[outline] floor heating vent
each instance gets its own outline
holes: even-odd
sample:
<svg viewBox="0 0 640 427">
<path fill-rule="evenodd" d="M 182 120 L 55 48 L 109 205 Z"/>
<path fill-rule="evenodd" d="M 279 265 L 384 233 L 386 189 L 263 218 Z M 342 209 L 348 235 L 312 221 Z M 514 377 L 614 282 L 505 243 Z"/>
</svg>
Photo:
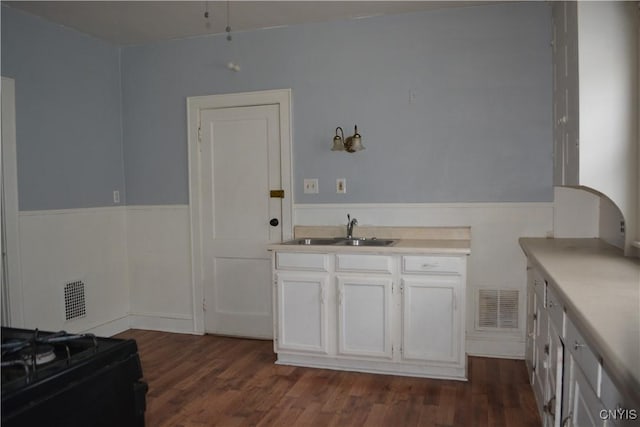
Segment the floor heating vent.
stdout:
<svg viewBox="0 0 640 427">
<path fill-rule="evenodd" d="M 498 329 L 502 330 L 507 329 L 509 330 L 518 329 L 518 323 L 519 315 L 518 311 L 519 303 L 519 290 L 492 289 L 479 289 L 477 301 L 478 303 L 476 328 L 480 330 L 493 330 Z"/>
<path fill-rule="evenodd" d="M 65 316 L 66 320 L 70 320 L 87 316 L 86 315 L 85 288 L 83 281 L 76 281 L 65 284 L 64 290 L 65 306 Z"/>
</svg>

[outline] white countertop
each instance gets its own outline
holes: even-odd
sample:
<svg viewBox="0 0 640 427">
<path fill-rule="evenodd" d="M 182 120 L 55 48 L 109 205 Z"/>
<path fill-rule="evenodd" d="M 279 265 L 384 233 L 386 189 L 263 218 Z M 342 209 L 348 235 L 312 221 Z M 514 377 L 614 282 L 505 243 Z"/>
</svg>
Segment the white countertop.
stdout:
<svg viewBox="0 0 640 427">
<path fill-rule="evenodd" d="M 623 256 L 622 251 L 598 239 L 562 239 L 522 238 L 519 243 L 531 261 L 551 279 L 550 285 L 557 291 L 564 304 L 567 313 L 596 354 L 600 356 L 604 367 L 618 387 L 626 391 L 635 402 L 640 402 L 640 260 Z"/>
<path fill-rule="evenodd" d="M 338 253 L 352 252 L 375 254 L 459 254 L 470 255 L 471 235 L 471 228 L 466 226 L 454 227 L 392 227 L 370 226 L 357 226 L 354 237 L 385 239 L 397 240 L 392 246 L 358 246 L 336 245 L 316 245 L 272 244 L 268 246 L 269 250 L 293 252 Z M 346 226 L 295 226 L 295 238 L 327 238 L 342 237 L 346 235 Z"/>
<path fill-rule="evenodd" d="M 470 240 L 450 240 L 422 239 L 398 239 L 394 245 L 390 246 L 356 246 L 334 245 L 316 245 L 272 244 L 267 247 L 270 250 L 291 252 L 334 253 L 343 253 L 347 252 L 351 253 L 384 254 L 459 254 L 466 255 L 470 254 Z"/>
</svg>

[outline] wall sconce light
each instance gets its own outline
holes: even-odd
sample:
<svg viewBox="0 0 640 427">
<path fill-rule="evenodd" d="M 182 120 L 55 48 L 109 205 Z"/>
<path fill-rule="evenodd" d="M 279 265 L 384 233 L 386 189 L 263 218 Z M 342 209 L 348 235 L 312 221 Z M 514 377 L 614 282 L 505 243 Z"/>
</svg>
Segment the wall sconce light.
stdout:
<svg viewBox="0 0 640 427">
<path fill-rule="evenodd" d="M 365 148 L 362 144 L 362 136 L 358 133 L 357 124 L 355 127 L 354 136 L 349 136 L 345 140 L 343 130 L 340 126 L 336 128 L 336 134 L 333 139 L 333 145 L 330 151 L 346 151 L 351 153 L 365 149 Z"/>
</svg>

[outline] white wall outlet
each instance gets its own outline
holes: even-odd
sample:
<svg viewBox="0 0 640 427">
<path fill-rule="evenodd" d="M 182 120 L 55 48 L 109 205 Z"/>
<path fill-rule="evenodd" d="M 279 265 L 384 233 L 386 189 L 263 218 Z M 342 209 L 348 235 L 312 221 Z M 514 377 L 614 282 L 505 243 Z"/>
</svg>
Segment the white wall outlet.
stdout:
<svg viewBox="0 0 640 427">
<path fill-rule="evenodd" d="M 307 194 L 317 194 L 318 192 L 318 179 L 304 179 L 304 193 Z"/>
<path fill-rule="evenodd" d="M 119 204 L 120 202 L 120 195 L 118 190 L 114 190 L 113 193 L 113 203 L 115 204 Z"/>
<path fill-rule="evenodd" d="M 336 181 L 336 193 L 341 194 L 345 194 L 346 192 L 346 179 L 344 178 L 338 178 Z"/>
</svg>

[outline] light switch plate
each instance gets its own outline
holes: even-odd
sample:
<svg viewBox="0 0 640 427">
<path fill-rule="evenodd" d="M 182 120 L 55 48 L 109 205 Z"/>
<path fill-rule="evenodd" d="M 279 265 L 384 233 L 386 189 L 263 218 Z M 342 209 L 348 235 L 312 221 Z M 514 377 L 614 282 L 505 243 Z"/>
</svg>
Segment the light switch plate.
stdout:
<svg viewBox="0 0 640 427">
<path fill-rule="evenodd" d="M 341 194 L 345 194 L 346 192 L 346 179 L 344 178 L 338 178 L 336 181 L 336 193 Z"/>
<path fill-rule="evenodd" d="M 318 192 L 318 179 L 304 179 L 304 193 L 307 194 L 317 194 Z"/>
</svg>

